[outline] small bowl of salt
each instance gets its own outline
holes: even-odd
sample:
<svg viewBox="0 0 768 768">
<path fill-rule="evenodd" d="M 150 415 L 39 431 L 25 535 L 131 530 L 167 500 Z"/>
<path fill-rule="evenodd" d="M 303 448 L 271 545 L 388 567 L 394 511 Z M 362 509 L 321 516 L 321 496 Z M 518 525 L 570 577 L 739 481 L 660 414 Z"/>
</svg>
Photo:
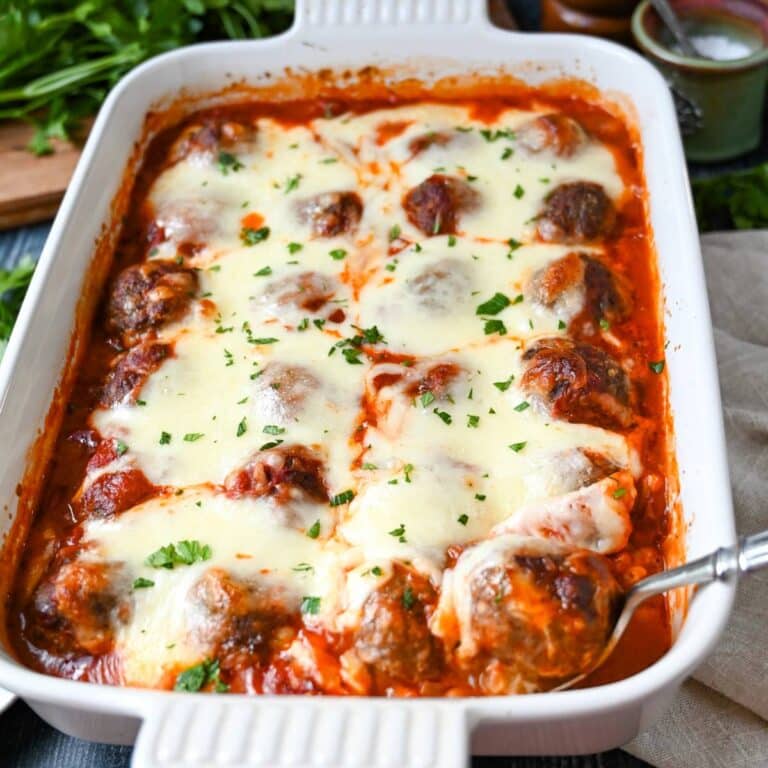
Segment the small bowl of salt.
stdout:
<svg viewBox="0 0 768 768">
<path fill-rule="evenodd" d="M 739 156 L 756 148 L 761 142 L 762 119 L 768 75 L 768 6 L 760 0 L 678 0 L 672 4 L 698 56 L 685 56 L 673 36 L 648 0 L 644 0 L 637 8 L 632 19 L 632 32 L 638 47 L 660 70 L 671 87 L 676 104 L 687 158 L 699 162 L 717 162 Z"/>
</svg>

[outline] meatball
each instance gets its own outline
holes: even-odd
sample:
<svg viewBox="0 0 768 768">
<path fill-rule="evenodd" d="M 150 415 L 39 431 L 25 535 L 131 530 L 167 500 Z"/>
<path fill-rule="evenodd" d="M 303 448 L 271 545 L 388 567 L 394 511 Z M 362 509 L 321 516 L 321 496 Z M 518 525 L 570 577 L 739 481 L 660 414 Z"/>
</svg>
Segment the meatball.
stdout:
<svg viewBox="0 0 768 768">
<path fill-rule="evenodd" d="M 533 301 L 561 315 L 572 319 L 583 312 L 593 322 L 604 320 L 614 323 L 620 322 L 628 317 L 632 310 L 631 290 L 625 281 L 594 257 L 583 253 L 571 252 L 551 263 L 534 274 L 527 290 Z"/>
<path fill-rule="evenodd" d="M 112 648 L 116 626 L 128 620 L 130 613 L 130 603 L 128 599 L 128 583 L 118 566 L 112 566 L 101 563 L 76 560 L 62 564 L 44 581 L 38 587 L 34 594 L 32 609 L 32 623 L 41 629 L 41 643 L 58 652 L 100 654 L 109 652 Z"/>
<path fill-rule="evenodd" d="M 254 126 L 239 122 L 210 118 L 199 122 L 195 122 L 185 127 L 173 144 L 168 154 L 168 160 L 171 165 L 191 157 L 213 158 L 222 150 L 231 150 L 239 144 L 251 140 L 255 132 Z"/>
<path fill-rule="evenodd" d="M 281 424 L 294 418 L 302 412 L 308 399 L 321 386 L 318 378 L 306 367 L 271 361 L 254 381 L 254 391 L 252 400 L 255 409 L 263 421 L 272 424 Z"/>
<path fill-rule="evenodd" d="M 628 427 L 632 421 L 632 413 L 629 406 L 630 384 L 627 375 L 618 363 L 604 351 L 589 344 L 579 343 L 566 338 L 546 338 L 538 341 L 523 354 L 525 370 L 521 380 L 522 388 L 548 410 L 555 417 L 574 423 L 584 423 L 607 428 Z"/>
<path fill-rule="evenodd" d="M 452 311 L 471 294 L 471 273 L 467 265 L 456 259 L 446 258 L 438 261 L 426 268 L 415 277 L 407 281 L 406 288 L 413 295 L 420 306 L 436 314 L 446 314 Z"/>
<path fill-rule="evenodd" d="M 440 674 L 442 658 L 440 647 L 428 628 L 428 617 L 437 600 L 437 594 L 427 579 L 419 574 L 396 564 L 391 578 L 369 595 L 364 603 L 361 622 L 354 637 L 355 648 L 360 659 L 374 668 L 375 672 L 409 683 L 417 683 Z"/>
<path fill-rule="evenodd" d="M 81 517 L 94 518 L 102 518 L 114 516 L 135 506 L 153 494 L 156 490 L 140 469 L 130 468 L 124 470 L 100 473 L 93 481 L 86 480 L 83 490 L 79 493 L 76 504 Z"/>
<path fill-rule="evenodd" d="M 320 237 L 332 237 L 345 234 L 354 234 L 358 227 L 363 211 L 363 203 L 359 195 L 352 191 L 323 193 L 299 202 L 297 208 L 300 219 L 309 225 L 314 235 Z"/>
<path fill-rule="evenodd" d="M 447 399 L 451 393 L 452 387 L 464 372 L 458 364 L 448 361 L 443 361 L 432 364 L 424 363 L 417 368 L 408 371 L 408 382 L 405 388 L 405 393 L 412 398 L 419 397 L 427 393 L 431 393 L 435 400 Z"/>
<path fill-rule="evenodd" d="M 258 301 L 274 316 L 283 318 L 286 313 L 286 309 L 302 310 L 313 313 L 317 312 L 325 306 L 334 296 L 339 287 L 337 280 L 333 277 L 316 272 L 307 271 L 270 283 Z"/>
<path fill-rule="evenodd" d="M 171 262 L 150 261 L 126 268 L 117 277 L 113 285 L 106 308 L 107 326 L 110 332 L 118 335 L 127 346 L 137 343 L 143 333 L 180 318 L 186 312 L 191 299 L 197 291 L 198 283 L 196 272 Z"/>
<path fill-rule="evenodd" d="M 227 494 L 233 497 L 250 496 L 256 497 L 269 496 L 282 503 L 299 500 L 313 501 L 319 503 L 327 503 L 329 496 L 324 477 L 324 463 L 314 452 L 302 445 L 280 446 L 270 449 L 259 451 L 242 467 L 231 472 L 224 481 Z"/>
<path fill-rule="evenodd" d="M 219 568 L 212 568 L 207 571 L 191 589 L 189 594 L 191 611 L 190 625 L 194 637 L 211 649 L 210 655 L 218 658 L 223 666 L 235 666 L 239 663 L 246 663 L 254 657 L 263 661 L 269 651 L 279 629 L 298 624 L 298 608 L 297 601 L 285 594 L 274 584 L 262 583 L 256 579 L 246 580 L 239 579 Z"/>
<path fill-rule="evenodd" d="M 545 241 L 571 243 L 587 242 L 610 235 L 614 227 L 616 216 L 613 204 L 601 185 L 590 182 L 572 182 L 559 185 L 545 199 L 545 206 L 538 218 L 538 234 Z"/>
<path fill-rule="evenodd" d="M 492 534 L 513 533 L 558 541 L 572 548 L 581 548 L 604 554 L 620 551 L 626 546 L 632 531 L 630 515 L 637 495 L 632 474 L 626 470 L 621 470 L 578 489 L 561 495 L 531 503 L 518 509 L 506 520 L 494 527 Z"/>
<path fill-rule="evenodd" d="M 592 552 L 566 549 L 554 543 L 531 538 L 508 535 L 480 543 L 463 551 L 453 570 L 446 571 L 440 603 L 434 624 L 437 631 L 448 639 L 459 641 L 455 651 L 458 664 L 472 671 L 482 692 L 488 694 L 519 693 L 547 689 L 590 669 L 599 658 L 611 633 L 622 595 L 606 559 Z"/>
<path fill-rule="evenodd" d="M 550 151 L 559 157 L 568 158 L 575 154 L 587 141 L 587 136 L 584 130 L 578 122 L 562 114 L 556 113 L 550 113 L 535 118 L 516 129 L 515 133 L 518 144 L 529 153 L 536 154 L 545 151 Z"/>
<path fill-rule="evenodd" d="M 135 403 L 147 378 L 158 369 L 164 360 L 171 355 L 172 349 L 170 345 L 146 341 L 139 344 L 117 358 L 103 385 L 99 403 L 103 407 L 110 407 L 114 405 L 128 402 Z"/>
<path fill-rule="evenodd" d="M 150 231 L 150 242 L 155 244 L 168 241 L 174 243 L 178 253 L 187 256 L 195 255 L 204 248 L 209 240 L 219 232 L 224 205 L 218 200 L 207 197 L 198 199 L 170 199 L 159 204 Z"/>
<path fill-rule="evenodd" d="M 430 235 L 449 234 L 456 233 L 460 215 L 475 208 L 479 200 L 479 194 L 465 182 L 458 178 L 440 174 L 434 174 L 420 184 L 408 191 L 404 197 L 402 203 L 410 222 L 425 234 Z"/>
</svg>

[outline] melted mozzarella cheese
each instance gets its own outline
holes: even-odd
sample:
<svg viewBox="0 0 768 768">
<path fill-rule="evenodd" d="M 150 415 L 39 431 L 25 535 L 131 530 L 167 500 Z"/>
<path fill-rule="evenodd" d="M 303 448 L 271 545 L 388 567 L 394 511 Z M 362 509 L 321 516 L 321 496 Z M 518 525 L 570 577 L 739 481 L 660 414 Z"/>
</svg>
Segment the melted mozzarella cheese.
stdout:
<svg viewBox="0 0 768 768">
<path fill-rule="evenodd" d="M 320 610 L 305 619 L 332 629 L 354 626 L 370 590 L 387 578 L 392 560 L 409 561 L 439 585 L 447 546 L 481 540 L 527 505 L 575 490 L 564 473 L 552 471 L 570 453 L 586 446 L 622 468 L 635 461 L 624 437 L 596 427 L 552 421 L 527 402 L 519 386 L 522 349 L 536 337 L 563 333 L 561 317 L 525 297 L 533 273 L 569 251 L 567 247 L 532 243 L 534 219 L 547 193 L 563 180 L 597 181 L 615 198 L 622 190 L 611 152 L 593 142 L 567 161 L 548 154 L 528 155 L 514 143 L 513 130 L 536 113 L 507 110 L 490 126 L 479 122 L 462 106 L 419 104 L 291 126 L 264 117 L 258 121 L 256 138 L 236 152 L 241 168 L 223 173 L 213 156 L 192 156 L 163 171 L 149 196 L 167 237 L 151 258 L 175 259 L 177 243 L 191 241 L 201 245 L 187 261 L 199 270 L 200 293 L 186 316 L 158 333 L 175 351 L 144 383 L 137 403 L 93 411 L 92 424 L 105 437 L 118 437 L 129 447 L 125 459 L 168 492 L 112 519 L 87 523 L 85 557 L 125 564 L 132 574 L 154 580 L 155 587 L 134 591 L 132 618 L 118 631 L 127 682 L 151 686 L 162 669 L 193 664 L 209 652 L 190 629 L 196 617 L 188 594 L 207 569 L 217 567 L 246 579 L 257 578 L 281 587 L 298 602 L 307 595 L 320 598 Z M 269 499 L 228 498 L 218 486 L 270 442 L 311 446 L 322 456 L 330 495 L 353 491 L 352 504 L 306 503 L 292 520 Z M 429 403 L 405 395 L 397 383 L 371 390 L 372 361 L 347 342 L 375 325 L 384 338 L 373 349 L 424 358 L 425 364 L 450 360 L 462 369 L 446 396 Z M 477 208 L 461 216 L 458 236 L 427 238 L 409 223 L 401 204 L 404 193 L 434 173 L 452 174 L 470 183 L 480 196 Z M 315 194 L 356 190 L 365 205 L 356 231 L 329 238 L 315 237 L 299 213 L 300 203 Z M 144 560 L 155 549 L 185 538 L 211 546 L 212 559 L 171 570 L 149 568 Z M 311 271 L 334 295 L 322 308 L 302 309 L 300 300 L 283 300 L 280 287 Z M 411 141 L 432 131 L 447 138 L 414 155 Z M 494 315 L 477 309 L 498 292 L 511 301 Z M 401 134 L 382 142 L 376 129 L 384 123 L 404 123 Z M 379 410 L 375 422 L 361 409 L 366 390 Z M 267 227 L 260 241 L 248 246 L 242 232 Z M 471 552 L 501 551 L 499 535 Z M 311 520 L 319 520 L 321 536 L 311 539 L 306 529 Z M 502 321 L 505 333 L 489 332 L 488 320 Z"/>
</svg>

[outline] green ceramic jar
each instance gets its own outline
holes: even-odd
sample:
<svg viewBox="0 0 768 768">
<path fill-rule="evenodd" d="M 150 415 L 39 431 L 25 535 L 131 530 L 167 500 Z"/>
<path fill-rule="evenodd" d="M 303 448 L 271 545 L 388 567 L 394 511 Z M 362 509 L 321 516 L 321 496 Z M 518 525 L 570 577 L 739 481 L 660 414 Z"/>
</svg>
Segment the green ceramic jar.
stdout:
<svg viewBox="0 0 768 768">
<path fill-rule="evenodd" d="M 638 47 L 660 70 L 672 88 L 678 108 L 686 155 L 691 161 L 715 162 L 735 157 L 755 149 L 761 142 L 762 120 L 768 74 L 768 6 L 758 0 L 677 0 L 674 7 L 698 50 L 711 59 L 685 57 L 678 51 L 672 37 L 650 4 L 650 0 L 644 0 L 635 11 L 632 21 L 632 32 Z"/>
</svg>

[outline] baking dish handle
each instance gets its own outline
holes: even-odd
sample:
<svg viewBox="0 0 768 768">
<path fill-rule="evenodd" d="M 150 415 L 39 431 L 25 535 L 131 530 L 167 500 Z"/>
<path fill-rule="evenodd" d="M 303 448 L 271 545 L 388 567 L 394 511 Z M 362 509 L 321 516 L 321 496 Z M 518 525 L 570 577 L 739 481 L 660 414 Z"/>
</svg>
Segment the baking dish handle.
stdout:
<svg viewBox="0 0 768 768">
<path fill-rule="evenodd" d="M 469 762 L 469 720 L 466 708 L 459 700 L 434 701 L 428 700 L 415 701 L 350 698 L 346 700 L 295 697 L 258 699 L 220 695 L 171 695 L 146 711 L 133 753 L 132 768 L 201 768 L 206 765 L 221 768 L 391 768 L 465 768 Z"/>
<path fill-rule="evenodd" d="M 429 33 L 434 34 L 442 29 L 460 27 L 462 32 L 469 32 L 473 29 L 490 27 L 487 4 L 484 0 L 296 0 L 295 18 L 292 32 L 311 35 L 328 31 L 338 35 L 341 27 L 401 27 L 406 30 L 430 25 Z"/>
</svg>

